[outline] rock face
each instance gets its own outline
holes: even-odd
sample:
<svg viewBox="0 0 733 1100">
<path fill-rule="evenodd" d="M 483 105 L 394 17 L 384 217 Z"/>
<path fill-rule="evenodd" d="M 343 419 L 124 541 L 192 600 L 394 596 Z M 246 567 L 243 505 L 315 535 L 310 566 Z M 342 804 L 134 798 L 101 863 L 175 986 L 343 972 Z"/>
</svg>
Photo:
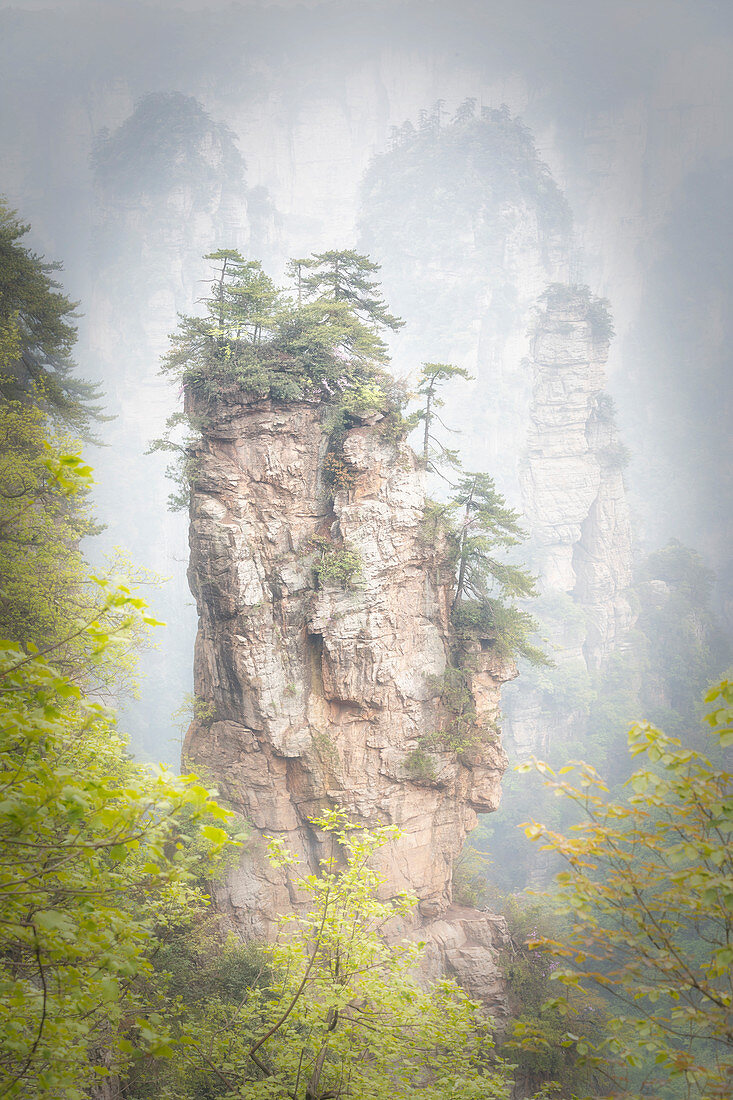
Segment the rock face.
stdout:
<svg viewBox="0 0 733 1100">
<path fill-rule="evenodd" d="M 476 640 L 468 681 L 476 708 L 475 743 L 460 753 L 421 749 L 420 738 L 444 728 L 439 684 L 450 656 L 449 610 L 452 575 L 442 538 L 425 534 L 423 478 L 411 449 L 376 425 L 357 424 L 345 433 L 340 460 L 342 488 L 330 494 L 323 473 L 327 445 L 322 404 L 302 402 L 285 406 L 232 394 L 204 408 L 189 409 L 207 420 L 192 499 L 190 584 L 198 602 L 199 626 L 195 659 L 197 714 L 185 742 L 184 756 L 215 781 L 259 836 L 280 835 L 311 870 L 316 870 L 322 839 L 309 819 L 328 806 L 339 805 L 364 824 L 395 823 L 402 835 L 384 851 L 382 870 L 389 896 L 405 889 L 417 895 L 419 925 L 439 917 L 429 965 L 462 974 L 460 961 L 497 936 L 489 917 L 473 912 L 470 932 L 448 923 L 453 863 L 478 813 L 496 809 L 506 758 L 494 730 L 501 684 L 517 675 L 515 667 L 499 657 L 489 638 Z M 299 904 L 293 881 L 268 867 L 257 844 L 220 890 L 219 903 L 244 935 L 268 934 L 277 915 Z M 332 578 L 342 563 L 359 561 L 360 575 L 345 586 Z M 496 976 L 489 959 L 476 976 L 488 990 Z"/>
<path fill-rule="evenodd" d="M 543 589 L 571 595 L 585 614 L 586 628 L 582 649 L 587 668 L 599 668 L 607 654 L 622 643 L 634 617 L 624 594 L 631 580 L 631 527 L 622 474 L 625 452 L 617 437 L 612 402 L 604 390 L 608 340 L 604 304 L 578 288 L 554 287 L 545 294 L 532 345 L 533 392 L 526 455 L 520 471 L 524 510 L 529 520 Z"/>
<path fill-rule="evenodd" d="M 542 597 L 538 614 L 557 667 L 543 683 L 526 678 L 519 691 L 510 692 L 504 702 L 505 732 L 520 756 L 535 752 L 543 753 L 573 737 L 582 737 L 587 727 L 587 711 L 582 689 L 611 653 L 622 648 L 635 617 L 627 598 L 632 562 L 632 533 L 623 475 L 625 449 L 618 439 L 612 401 L 605 391 L 605 365 L 608 348 L 608 319 L 603 303 L 581 288 L 554 284 L 540 299 L 531 339 L 532 394 L 525 452 L 518 465 L 523 509 L 527 521 Z"/>
</svg>

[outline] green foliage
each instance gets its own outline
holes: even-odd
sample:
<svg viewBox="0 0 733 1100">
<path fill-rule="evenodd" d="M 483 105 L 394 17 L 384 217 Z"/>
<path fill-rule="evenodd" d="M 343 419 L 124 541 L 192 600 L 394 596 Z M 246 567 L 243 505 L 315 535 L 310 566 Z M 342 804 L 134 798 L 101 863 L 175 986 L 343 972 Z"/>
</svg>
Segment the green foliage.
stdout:
<svg viewBox="0 0 733 1100">
<path fill-rule="evenodd" d="M 338 774 L 340 767 L 340 758 L 337 746 L 332 737 L 327 731 L 315 730 L 312 734 L 312 744 L 320 762 L 324 767 L 327 773 L 334 774 Z"/>
<path fill-rule="evenodd" d="M 593 296 L 588 286 L 583 285 L 555 283 L 550 285 L 540 297 L 551 311 L 573 310 L 582 308 L 590 329 L 593 341 L 598 344 L 608 344 L 614 335 L 614 331 L 609 300 Z"/>
<path fill-rule="evenodd" d="M 111 712 L 87 699 L 80 687 L 47 663 L 13 643 L 4 642 L 0 653 L 0 843 L 5 854 L 1 870 L 0 947 L 0 1082 L 7 1097 L 84 1097 L 98 1070 L 94 1065 L 101 1050 L 112 1065 L 123 1062 L 129 1048 L 124 1032 L 136 1017 L 151 1049 L 166 1049 L 155 1020 L 145 1020 L 147 1006 L 137 995 L 135 979 L 150 969 L 146 958 L 159 925 L 205 902 L 192 882 L 191 844 L 196 833 L 213 852 L 229 842 L 226 833 L 208 820 L 227 817 L 192 776 L 179 779 L 164 770 L 154 774 L 129 760 L 113 727 Z M 144 604 L 126 589 L 105 584 L 103 601 L 96 619 L 80 628 L 90 638 L 89 665 L 115 653 L 120 639 L 144 613 Z"/>
<path fill-rule="evenodd" d="M 91 470 L 79 454 L 76 441 L 50 434 L 42 411 L 26 401 L 0 399 L 0 637 L 12 640 L 32 652 L 53 653 L 54 667 L 96 695 L 130 688 L 134 680 L 135 650 L 145 640 L 145 619 L 130 613 L 131 604 L 111 602 L 111 594 L 125 591 L 132 601 L 132 594 L 112 569 L 92 577 L 77 545 L 95 530 L 86 505 L 86 493 L 93 480 Z M 90 626 L 103 618 L 108 634 L 108 658 L 104 663 L 91 660 L 97 644 Z"/>
<path fill-rule="evenodd" d="M 614 425 L 616 421 L 616 407 L 615 402 L 611 396 L 605 392 L 601 392 L 597 397 L 594 412 L 596 417 L 601 423 Z"/>
<path fill-rule="evenodd" d="M 198 418 L 179 411 L 167 418 L 165 432 L 163 436 L 152 441 L 146 453 L 161 452 L 172 456 L 172 460 L 166 468 L 166 476 L 172 483 L 174 487 L 168 498 L 168 506 L 171 511 L 187 511 L 189 507 L 191 487 L 201 469 L 201 461 L 199 453 L 202 437 L 202 424 Z"/>
<path fill-rule="evenodd" d="M 258 942 L 244 942 L 222 932 L 221 921 L 209 911 L 193 910 L 191 919 L 172 924 L 160 936 L 150 957 L 151 969 L 144 980 L 148 998 L 164 1021 L 175 1055 L 171 1058 L 148 1052 L 143 1045 L 136 1045 L 123 1076 L 121 1095 L 148 1100 L 157 1097 L 189 1097 L 193 1100 L 211 1100 L 222 1095 L 221 1082 L 204 1061 L 186 1057 L 192 1041 L 205 1044 L 210 1021 L 227 1010 L 234 1017 L 242 1003 L 256 990 L 270 986 L 274 979 L 266 949 Z M 171 1082 L 185 1080 L 180 1092 Z"/>
<path fill-rule="evenodd" d="M 375 856 L 397 835 L 393 826 L 367 830 L 350 823 L 343 812 L 335 809 L 314 820 L 325 850 L 319 873 L 298 879 L 298 895 L 310 901 L 310 912 L 282 918 L 277 941 L 264 947 L 270 969 L 234 998 L 209 997 L 186 1025 L 182 1057 L 163 1066 L 157 1092 L 145 1091 L 145 1095 L 187 1100 L 192 1097 L 247 1098 L 254 1100 L 289 1096 L 299 1100 L 328 1097 L 427 1100 L 510 1100 L 511 1072 L 495 1055 L 486 1018 L 453 982 L 443 981 L 424 991 L 411 975 L 422 945 L 384 942 L 385 928 L 409 914 L 415 901 L 401 895 L 388 901 L 379 900 L 383 879 L 371 868 Z M 276 868 L 295 861 L 279 841 L 271 842 L 271 860 Z"/>
<path fill-rule="evenodd" d="M 545 763 L 533 762 L 552 790 L 570 801 L 583 816 L 566 836 L 533 821 L 524 826 L 528 835 L 561 855 L 569 868 L 558 876 L 557 909 L 572 916 L 570 931 L 561 941 L 545 937 L 538 941 L 542 949 L 563 962 L 554 977 L 572 991 L 588 994 L 595 988 L 611 994 L 614 1008 L 605 1039 L 577 1044 L 578 1054 L 589 1064 L 604 1068 L 615 1057 L 632 1070 L 644 1067 L 659 1091 L 677 1080 L 694 1097 L 728 1096 L 733 1076 L 733 915 L 733 776 L 712 764 L 708 757 L 646 723 L 638 723 L 628 732 L 631 757 L 646 756 L 646 763 L 630 776 L 624 801 L 605 801 L 606 786 L 589 764 L 571 764 L 556 772 Z M 733 686 L 725 680 L 706 694 L 712 745 L 724 749 L 733 743 Z M 617 1095 L 636 1095 L 632 1081 L 617 1082 Z M 554 1000 L 560 1010 L 573 1012 L 567 996 Z M 578 786 L 564 777 L 577 767 Z"/>
<path fill-rule="evenodd" d="M 661 580 L 672 590 L 680 593 L 699 611 L 706 609 L 715 584 L 715 573 L 705 565 L 698 552 L 687 547 L 676 539 L 671 539 L 665 547 L 649 555 L 640 567 L 639 576 L 640 581 Z"/>
<path fill-rule="evenodd" d="M 229 818 L 193 776 L 178 778 L 162 768 L 154 772 L 133 763 L 114 727 L 114 714 L 101 704 L 102 692 L 119 691 L 130 679 L 132 650 L 153 620 L 128 584 L 111 575 L 91 575 L 77 544 L 94 529 L 83 500 L 93 476 L 72 440 L 49 431 L 49 416 L 84 426 L 90 413 L 82 398 L 88 392 L 67 380 L 74 329 L 68 323 L 70 305 L 48 277 L 49 267 L 15 243 L 22 230 L 12 219 L 4 219 L 0 266 L 0 553 L 0 867 L 0 1092 L 4 1097 L 83 1100 L 100 1078 L 119 1068 L 130 1056 L 130 1034 L 149 1051 L 169 1052 L 161 1017 L 152 1012 L 143 988 L 156 941 L 171 921 L 184 922 L 208 901 L 195 880 L 229 844 L 229 835 L 216 823 Z M 15 370 L 19 359 L 29 371 L 26 377 Z"/>
<path fill-rule="evenodd" d="M 417 385 L 417 394 L 424 398 L 424 406 L 419 409 L 416 415 L 418 419 L 423 422 L 422 457 L 423 463 L 427 468 L 431 463 L 458 465 L 455 452 L 441 444 L 434 436 L 431 430 L 434 420 L 438 420 L 445 429 L 450 431 L 437 414 L 436 409 L 443 407 L 444 401 L 437 394 L 438 389 L 444 384 L 458 377 L 467 380 L 472 380 L 472 376 L 464 369 L 452 365 L 437 363 L 423 363 Z M 432 450 L 431 443 L 435 445 Z"/>
<path fill-rule="evenodd" d="M 697 553 L 674 540 L 665 547 L 637 563 L 633 586 L 626 594 L 638 619 L 622 650 L 609 654 L 601 670 L 588 672 L 581 661 L 568 659 L 567 651 L 582 645 L 585 628 L 582 612 L 568 596 L 539 596 L 536 614 L 556 653 L 556 668 L 532 667 L 522 669 L 521 690 L 533 693 L 555 725 L 562 723 L 563 737 L 558 744 L 547 747 L 549 765 L 560 768 L 570 756 L 584 756 L 615 789 L 627 779 L 632 766 L 625 748 L 628 726 L 644 713 L 653 724 L 674 736 L 690 738 L 694 748 L 706 749 L 699 729 L 700 699 L 710 683 L 724 676 L 731 663 L 731 646 L 716 616 L 712 598 L 714 576 Z M 531 804 L 538 819 L 560 831 L 572 824 L 572 807 L 541 786 L 538 776 L 506 773 L 500 810 L 480 822 L 481 845 L 494 856 L 491 881 L 505 893 L 548 884 L 557 858 L 530 846 L 517 852 L 515 827 Z M 503 695 L 514 695 L 514 684 L 504 687 Z"/>
<path fill-rule="evenodd" d="M 0 632 L 2 636 L 41 648 L 47 641 L 57 641 L 69 627 L 66 599 L 71 591 L 81 591 L 85 569 L 76 544 L 92 527 L 82 507 L 71 507 L 69 499 L 72 489 L 86 490 L 91 481 L 89 468 L 84 466 L 78 455 L 49 442 L 45 418 L 40 410 L 24 401 L 0 399 L 0 559 L 2 563 L 2 589 L 0 593 Z"/>
<path fill-rule="evenodd" d="M 319 552 L 319 556 L 315 566 L 316 575 L 319 583 L 322 587 L 330 584 L 346 588 L 353 587 L 361 576 L 362 566 L 361 557 L 357 551 L 347 546 L 337 547 L 326 538 L 318 537 L 312 540 L 313 544 Z"/>
<path fill-rule="evenodd" d="M 521 656 L 533 664 L 551 664 L 546 655 L 528 640 L 537 627 L 536 622 L 528 612 L 506 602 L 507 597 L 528 598 L 536 595 L 535 578 L 524 569 L 499 558 L 496 552 L 518 544 L 524 536 L 519 524 L 519 515 L 507 507 L 504 499 L 496 490 L 493 480 L 483 472 L 464 475 L 455 487 L 448 504 L 448 515 L 457 515 L 454 528 L 448 530 L 458 573 L 451 614 L 460 650 L 471 637 L 495 644 L 498 653 L 509 659 Z"/>
<path fill-rule="evenodd" d="M 444 751 L 459 752 L 476 744 L 480 739 L 480 732 L 476 726 L 476 710 L 470 683 L 470 671 L 464 667 L 448 665 L 440 677 L 429 677 L 427 683 L 428 690 L 439 697 L 441 708 L 446 716 L 441 729 L 432 734 L 427 735 L 424 742 L 441 747 Z"/>
<path fill-rule="evenodd" d="M 452 622 L 458 642 L 462 644 L 469 639 L 479 638 L 487 645 L 492 646 L 504 659 L 513 660 L 521 656 L 528 664 L 539 667 L 551 667 L 554 663 L 541 648 L 533 644 L 529 639 L 538 629 L 537 621 L 529 612 L 514 605 L 508 605 L 501 601 L 487 596 L 480 600 L 463 600 L 454 607 L 452 614 Z"/>
<path fill-rule="evenodd" d="M 426 497 L 420 528 L 420 536 L 422 541 L 430 545 L 434 544 L 440 533 L 450 528 L 450 510 L 447 504 L 438 502 Z"/>
<path fill-rule="evenodd" d="M 606 469 L 617 470 L 623 469 L 629 464 L 631 457 L 631 451 L 625 444 L 619 441 L 614 441 L 595 451 L 595 455 L 600 465 Z"/>
<path fill-rule="evenodd" d="M 119 655 L 147 619 L 144 604 L 125 587 L 98 578 L 99 597 L 69 635 L 61 631 L 44 646 L 45 653 L 73 671 L 75 682 L 36 655 L 31 642 L 28 654 L 17 643 L 3 642 L 0 651 L 0 843 L 5 854 L 0 874 L 0 1082 L 6 1096 L 85 1097 L 103 1056 L 108 1069 L 125 1061 L 128 1049 L 125 1033 L 137 1016 L 151 1048 L 164 1047 L 163 1036 L 134 983 L 150 969 L 147 959 L 159 930 L 167 921 L 205 904 L 205 898 L 192 880 L 195 865 L 201 862 L 197 836 L 211 853 L 229 841 L 224 831 L 208 822 L 224 815 L 193 777 L 179 779 L 162 769 L 156 775 L 130 761 L 108 710 L 90 701 L 82 689 L 111 677 L 102 666 L 112 661 L 114 679 Z"/>
<path fill-rule="evenodd" d="M 551 980 L 557 964 L 548 953 L 536 946 L 537 936 L 549 932 L 548 925 L 553 924 L 553 934 L 563 934 L 556 918 L 543 907 L 522 896 L 505 898 L 501 907 L 511 934 L 511 942 L 501 953 L 499 963 L 506 985 L 512 1016 L 509 1032 L 500 1049 L 503 1054 L 515 1063 L 518 1082 L 528 1091 L 556 1081 L 562 1094 L 581 1095 L 598 1094 L 603 1087 L 598 1075 L 591 1066 L 577 1064 L 576 1042 L 566 1039 L 566 1020 L 555 1004 L 547 1003 L 552 991 Z M 576 996 L 573 1002 L 574 1026 L 578 1042 L 602 1039 L 605 1013 L 600 997 L 590 1000 Z"/>
<path fill-rule="evenodd" d="M 460 514 L 458 531 L 455 536 L 458 573 L 454 598 L 454 607 L 464 598 L 481 599 L 495 589 L 501 596 L 528 597 L 535 595 L 535 579 L 522 569 L 508 564 L 495 556 L 495 550 L 517 545 L 525 536 L 519 525 L 520 516 L 507 506 L 503 497 L 497 492 L 493 479 L 483 472 L 464 475 L 455 487 L 450 499 L 451 509 Z"/>
<path fill-rule="evenodd" d="M 382 407 L 379 364 L 387 362 L 386 348 L 379 334 L 380 327 L 397 327 L 399 322 L 386 312 L 375 290 L 377 285 L 358 272 L 379 270 L 377 265 L 356 253 L 329 253 L 292 264 L 309 265 L 312 274 L 301 281 L 297 305 L 269 279 L 258 262 L 247 260 L 234 250 L 222 249 L 207 256 L 216 266 L 210 296 L 204 300 L 206 311 L 203 317 L 182 316 L 162 369 L 181 378 L 185 385 L 207 396 L 219 396 L 227 386 L 236 386 L 249 393 L 285 402 L 315 397 L 325 398 L 354 389 L 353 403 Z"/>
<path fill-rule="evenodd" d="M 486 871 L 490 860 L 467 841 L 462 851 L 454 864 L 452 882 L 453 903 L 473 908 L 480 908 L 485 905 L 488 896 Z"/>
<path fill-rule="evenodd" d="M 207 300 L 209 315 L 217 321 L 215 330 L 209 329 L 209 335 L 216 339 L 218 351 L 225 352 L 239 342 L 248 342 L 255 346 L 261 345 L 264 333 L 268 331 L 281 304 L 282 294 L 265 273 L 259 261 L 246 261 L 236 250 L 220 249 L 203 257 L 220 265 L 219 275 L 211 289 L 212 297 Z"/>
<path fill-rule="evenodd" d="M 404 766 L 406 771 L 410 777 L 417 781 L 430 782 L 436 778 L 436 767 L 434 759 L 421 747 L 417 747 L 409 752 L 404 760 Z"/>
<path fill-rule="evenodd" d="M 332 250 L 319 254 L 313 254 L 309 260 L 295 260 L 290 262 L 290 271 L 297 279 L 299 299 L 344 302 L 357 317 L 371 326 L 383 326 L 394 331 L 403 326 L 404 322 L 388 313 L 386 305 L 381 297 L 379 283 L 370 276 L 380 271 L 380 266 L 365 256 L 352 250 Z"/>
<path fill-rule="evenodd" d="M 388 406 L 384 387 L 377 378 L 353 386 L 344 393 L 340 402 L 340 408 L 346 416 L 361 419 L 366 419 L 378 414 L 386 412 Z"/>
<path fill-rule="evenodd" d="M 365 275 L 379 267 L 357 253 L 327 253 L 309 260 L 291 260 L 290 270 L 299 278 L 297 304 L 263 272 L 260 262 L 247 260 L 236 250 L 221 249 L 206 256 L 215 266 L 215 275 L 202 317 L 181 316 L 162 370 L 177 376 L 188 390 L 209 399 L 217 399 L 234 390 L 280 402 L 322 401 L 334 407 L 325 477 L 328 489 L 350 488 L 350 474 L 340 452 L 341 440 L 350 422 L 381 417 L 395 438 L 401 438 L 413 425 L 401 416 L 406 397 L 381 367 L 388 361 L 385 345 L 379 334 L 381 327 L 398 327 L 399 322 L 385 311 L 374 282 Z M 173 510 L 186 508 L 199 466 L 198 451 L 202 426 L 187 414 L 176 413 L 168 422 L 166 434 L 154 442 L 150 450 L 163 450 L 175 455 L 168 473 L 177 487 L 168 500 Z"/>
<path fill-rule="evenodd" d="M 591 327 L 593 338 L 596 343 L 608 343 L 614 337 L 614 330 L 609 301 L 607 299 L 590 296 L 588 304 L 587 318 Z"/>
<path fill-rule="evenodd" d="M 39 403 L 56 419 L 76 431 L 88 433 L 91 420 L 103 420 L 98 403 L 100 395 L 96 386 L 73 377 L 74 364 L 70 354 L 76 339 L 76 305 L 65 296 L 53 274 L 60 269 L 60 264 L 48 262 L 20 242 L 31 227 L 21 223 L 14 212 L 0 201 L 0 391 L 6 399 L 19 399 Z"/>
<path fill-rule="evenodd" d="M 332 492 L 351 489 L 355 485 L 356 477 L 354 469 L 348 465 L 340 455 L 330 451 L 324 458 L 322 469 L 322 473 L 325 484 Z"/>
</svg>

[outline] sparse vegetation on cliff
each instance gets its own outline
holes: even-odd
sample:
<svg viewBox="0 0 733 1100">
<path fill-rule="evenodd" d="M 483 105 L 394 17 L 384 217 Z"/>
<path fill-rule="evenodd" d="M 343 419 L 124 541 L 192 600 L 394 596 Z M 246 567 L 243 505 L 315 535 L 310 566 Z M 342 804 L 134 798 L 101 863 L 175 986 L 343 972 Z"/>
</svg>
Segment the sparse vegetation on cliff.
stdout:
<svg viewBox="0 0 733 1100">
<path fill-rule="evenodd" d="M 289 273 L 295 282 L 297 297 L 271 280 L 258 261 L 246 259 L 236 250 L 220 249 L 206 256 L 216 268 L 203 316 L 182 316 L 161 369 L 179 379 L 184 389 L 205 401 L 220 398 L 233 391 L 285 403 L 304 400 L 321 402 L 331 410 L 323 425 L 329 437 L 329 452 L 323 475 L 329 491 L 350 486 L 350 473 L 339 452 L 346 427 L 363 420 L 380 419 L 396 437 L 403 437 L 414 424 L 401 416 L 407 395 L 385 369 L 388 359 L 383 332 L 400 328 L 403 322 L 388 313 L 373 276 L 380 266 L 354 251 L 330 251 L 289 262 Z M 151 450 L 169 451 L 175 458 L 168 472 L 178 489 L 169 498 L 173 510 L 186 506 L 189 487 L 197 469 L 197 447 L 202 429 L 201 416 L 178 412 L 169 417 L 166 434 L 152 444 Z"/>
<path fill-rule="evenodd" d="M 419 782 L 432 782 L 436 777 L 436 767 L 435 762 L 425 749 L 419 746 L 408 753 L 404 761 L 404 766 L 408 775 Z"/>
<path fill-rule="evenodd" d="M 452 607 L 452 620 L 456 632 L 457 650 L 461 650 L 469 637 L 494 643 L 498 653 L 507 659 L 523 658 L 533 664 L 549 664 L 547 656 L 528 640 L 538 625 L 528 612 L 507 601 L 514 599 L 526 599 L 536 595 L 535 578 L 525 569 L 497 555 L 521 542 L 524 536 L 518 514 L 509 508 L 490 477 L 483 473 L 464 474 L 454 489 L 445 512 L 452 522 L 447 528 L 456 570 L 456 581 Z"/>
<path fill-rule="evenodd" d="M 340 546 L 334 545 L 330 540 L 320 537 L 312 541 L 319 553 L 315 567 L 316 577 L 321 585 L 332 584 L 345 588 L 354 586 L 357 582 L 362 570 L 362 562 L 358 551 L 346 545 Z"/>
<path fill-rule="evenodd" d="M 544 303 L 550 311 L 580 310 L 585 321 L 589 324 L 592 338 L 596 344 L 608 344 L 614 336 L 613 322 L 608 299 L 598 297 L 592 294 L 589 287 L 584 285 L 554 283 L 550 285 L 540 297 L 539 301 Z"/>
<path fill-rule="evenodd" d="M 440 677 L 429 677 L 426 685 L 431 694 L 437 696 L 445 718 L 441 728 L 425 736 L 423 743 L 427 746 L 441 747 L 444 751 L 458 752 L 477 743 L 482 735 L 476 726 L 476 707 L 470 684 L 470 672 L 467 668 L 448 665 Z"/>
<path fill-rule="evenodd" d="M 455 451 L 445 446 L 433 433 L 433 421 L 437 420 L 446 427 L 436 410 L 443 407 L 444 403 L 438 392 L 444 384 L 458 378 L 469 381 L 471 377 L 467 370 L 453 365 L 440 363 L 423 363 L 415 392 L 425 401 L 415 416 L 423 426 L 421 458 L 425 467 L 447 464 L 453 466 L 460 465 Z"/>
</svg>

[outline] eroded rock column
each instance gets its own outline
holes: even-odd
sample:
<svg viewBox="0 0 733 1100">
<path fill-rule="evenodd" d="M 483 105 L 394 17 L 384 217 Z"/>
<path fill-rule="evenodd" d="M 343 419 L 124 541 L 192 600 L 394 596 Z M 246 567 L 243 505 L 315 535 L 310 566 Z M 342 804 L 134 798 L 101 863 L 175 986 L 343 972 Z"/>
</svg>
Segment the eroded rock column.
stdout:
<svg viewBox="0 0 733 1100">
<path fill-rule="evenodd" d="M 442 537 L 425 533 L 422 473 L 409 446 L 390 437 L 385 425 L 354 424 L 341 443 L 345 487 L 332 494 L 322 482 L 327 440 L 322 427 L 325 409 L 320 403 L 275 404 L 233 393 L 209 406 L 189 409 L 206 421 L 191 505 L 191 583 L 200 616 L 195 661 L 196 717 L 185 740 L 185 758 L 217 782 L 223 794 L 251 824 L 256 841 L 221 889 L 218 901 L 245 935 L 268 934 L 278 913 L 298 906 L 300 900 L 288 872 L 272 872 L 263 856 L 263 837 L 279 835 L 315 871 L 323 840 L 309 820 L 325 807 L 339 805 L 364 825 L 397 824 L 402 836 L 385 850 L 382 867 L 387 895 L 407 890 L 418 895 L 420 923 L 446 914 L 451 902 L 452 864 L 479 812 L 496 809 L 506 758 L 491 723 L 497 714 L 501 684 L 516 675 L 515 667 L 500 659 L 489 638 L 478 640 L 469 680 L 476 704 L 476 742 L 460 753 L 426 749 L 430 768 L 415 769 L 421 739 L 441 729 L 440 679 L 450 658 L 449 606 L 453 580 Z M 322 553 L 333 562 L 342 551 L 357 556 L 361 573 L 346 587 L 315 569 Z"/>
</svg>

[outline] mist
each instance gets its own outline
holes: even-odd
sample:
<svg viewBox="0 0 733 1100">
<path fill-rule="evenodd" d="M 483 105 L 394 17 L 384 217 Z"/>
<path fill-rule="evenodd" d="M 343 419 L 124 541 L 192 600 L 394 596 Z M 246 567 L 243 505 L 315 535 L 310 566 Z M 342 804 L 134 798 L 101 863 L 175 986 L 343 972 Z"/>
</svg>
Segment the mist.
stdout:
<svg viewBox="0 0 733 1100">
<path fill-rule="evenodd" d="M 164 458 L 145 453 L 177 406 L 178 394 L 157 372 L 179 312 L 195 312 L 210 277 L 202 254 L 219 247 L 240 248 L 280 281 L 287 258 L 329 248 L 360 247 L 382 266 L 387 300 L 407 323 L 393 347 L 395 370 L 408 376 L 423 361 L 446 355 L 478 376 L 474 388 L 452 397 L 447 411 L 464 433 L 464 453 L 493 472 L 514 506 L 523 507 L 511 437 L 526 429 L 531 384 L 520 372 L 532 304 L 552 282 L 584 285 L 609 304 L 615 330 L 607 365 L 607 389 L 617 405 L 617 430 L 631 458 L 623 476 L 631 510 L 635 561 L 677 538 L 717 574 L 714 607 L 728 624 L 733 613 L 733 572 L 729 555 L 731 480 L 730 425 L 731 257 L 726 241 L 733 160 L 733 76 L 729 66 L 733 13 L 725 2 L 493 3 L 160 3 L 0 4 L 2 95 L 0 192 L 30 225 L 33 247 L 64 265 L 63 287 L 80 305 L 79 373 L 102 384 L 113 421 L 102 429 L 106 446 L 91 454 L 98 474 L 97 513 L 106 527 L 95 552 L 121 544 L 138 564 L 170 579 L 148 596 L 157 615 L 168 623 L 148 658 L 141 700 L 128 704 L 124 722 L 139 754 L 175 759 L 182 720 L 172 717 L 189 691 L 196 612 L 186 581 L 186 518 L 168 513 Z M 540 227 L 525 188 L 481 193 L 482 218 L 503 218 L 501 202 L 526 212 L 513 229 L 502 222 L 502 253 L 486 251 L 470 236 L 462 145 L 444 153 L 453 118 L 468 99 L 477 113 L 505 110 L 528 131 L 535 151 L 526 155 L 568 213 L 561 232 Z M 428 135 L 431 117 L 444 132 L 433 150 L 414 147 L 415 164 L 401 177 L 395 135 L 408 123 Z M 455 170 L 428 211 L 433 156 L 455 156 Z M 453 227 L 456 245 L 432 252 L 438 222 Z M 512 288 L 512 307 L 486 306 L 497 285 Z M 380 187 L 391 187 L 393 218 L 382 218 L 376 200 Z M 416 238 L 401 236 L 398 222 L 414 211 Z"/>
</svg>

